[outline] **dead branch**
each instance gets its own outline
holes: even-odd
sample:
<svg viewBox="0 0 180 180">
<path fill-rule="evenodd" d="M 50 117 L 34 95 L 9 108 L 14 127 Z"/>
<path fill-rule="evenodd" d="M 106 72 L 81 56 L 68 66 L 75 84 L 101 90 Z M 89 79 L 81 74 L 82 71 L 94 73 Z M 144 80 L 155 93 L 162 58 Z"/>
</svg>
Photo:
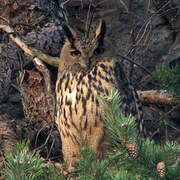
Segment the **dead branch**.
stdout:
<svg viewBox="0 0 180 180">
<path fill-rule="evenodd" d="M 30 47 L 24 43 L 21 39 L 14 34 L 15 33 L 13 29 L 9 26 L 0 24 L 0 29 L 1 29 L 9 34 L 9 36 L 11 39 L 13 41 L 28 55 L 35 64 L 37 68 L 43 75 L 45 79 L 46 89 L 47 87 L 47 93 L 49 97 L 52 104 L 54 104 L 55 99 L 51 97 L 52 93 L 51 90 L 49 72 L 46 67 L 45 67 L 41 61 L 45 62 L 50 65 L 56 67 L 58 67 L 58 57 L 53 57 L 49 56 L 34 48 Z M 137 92 L 142 103 L 147 104 L 171 104 L 175 103 L 173 101 L 172 95 L 167 94 L 169 93 L 160 92 L 155 90 L 151 90 L 149 91 L 137 91 Z M 150 74 L 150 73 L 147 69 L 132 61 L 130 60 L 132 59 L 122 56 L 120 56 L 139 66 L 145 71 Z"/>
<path fill-rule="evenodd" d="M 38 50 L 34 48 L 30 47 L 23 42 L 15 33 L 15 32 L 10 26 L 6 25 L 0 24 L 0 29 L 4 31 L 9 34 L 10 39 L 14 42 L 24 51 L 26 55 L 30 56 L 30 58 L 33 62 L 35 58 L 35 57 L 39 58 L 39 59 L 48 64 L 55 67 L 58 67 L 58 58 L 56 57 L 49 56 L 45 54 L 39 50 Z"/>
<path fill-rule="evenodd" d="M 43 61 L 50 65 L 57 67 L 58 65 L 58 58 L 56 58 L 49 56 L 34 48 L 30 47 L 24 43 L 21 39 L 14 34 L 14 31 L 10 26 L 6 25 L 1 25 L 0 23 L 0 29 L 1 29 L 8 33 L 10 38 L 14 42 L 24 51 L 26 55 L 28 55 L 33 62 L 37 70 L 42 73 L 44 80 L 46 89 L 46 93 L 45 93 L 47 100 L 47 102 L 50 108 L 50 115 L 52 118 L 53 120 L 55 108 L 55 96 L 53 90 L 52 92 L 52 87 L 50 74 L 49 70 L 46 66 L 42 61 Z"/>
<path fill-rule="evenodd" d="M 139 95 L 140 101 L 144 104 L 175 104 L 175 101 L 174 103 L 173 99 L 172 95 L 171 95 L 168 93 L 164 91 L 150 90 L 148 91 L 137 91 L 138 97 Z"/>
<path fill-rule="evenodd" d="M 59 62 L 59 58 L 57 57 L 53 57 L 43 53 L 43 52 L 34 48 L 30 47 L 29 48 L 30 52 L 31 51 L 34 56 L 35 58 L 35 56 L 39 59 L 48 64 L 55 67 L 58 67 Z"/>
</svg>

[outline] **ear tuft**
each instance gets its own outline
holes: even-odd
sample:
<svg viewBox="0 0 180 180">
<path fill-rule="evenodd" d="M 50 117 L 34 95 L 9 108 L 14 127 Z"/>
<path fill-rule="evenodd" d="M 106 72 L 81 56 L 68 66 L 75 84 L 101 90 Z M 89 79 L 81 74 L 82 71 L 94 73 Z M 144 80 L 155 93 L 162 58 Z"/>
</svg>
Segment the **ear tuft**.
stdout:
<svg viewBox="0 0 180 180">
<path fill-rule="evenodd" d="M 95 34 L 95 38 L 98 39 L 100 47 L 101 46 L 103 46 L 103 41 L 105 36 L 106 30 L 106 25 L 104 20 L 100 20 L 100 22 L 96 30 Z"/>
<path fill-rule="evenodd" d="M 70 43 L 73 43 L 76 37 L 77 37 L 77 33 L 69 26 L 65 24 L 63 24 L 62 27 L 64 34 L 67 39 Z"/>
<path fill-rule="evenodd" d="M 106 31 L 106 25 L 104 20 L 100 20 L 100 22 L 96 30 L 96 34 L 95 32 L 96 36 L 94 37 L 98 38 L 99 36 L 103 36 L 104 38 Z"/>
</svg>

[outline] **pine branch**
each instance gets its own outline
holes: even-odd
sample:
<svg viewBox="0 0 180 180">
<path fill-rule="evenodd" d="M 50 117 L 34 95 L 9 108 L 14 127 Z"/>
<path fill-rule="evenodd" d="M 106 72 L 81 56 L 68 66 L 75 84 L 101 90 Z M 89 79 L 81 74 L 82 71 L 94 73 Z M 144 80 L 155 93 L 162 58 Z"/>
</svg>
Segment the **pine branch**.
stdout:
<svg viewBox="0 0 180 180">
<path fill-rule="evenodd" d="M 3 176 L 4 174 L 5 179 L 10 179 L 14 180 L 18 179 L 21 180 L 25 179 L 34 180 L 41 176 L 43 173 L 42 164 L 42 160 L 39 155 L 38 153 L 32 152 L 29 151 L 29 143 L 23 142 L 21 143 L 17 143 L 14 148 L 12 152 L 9 152 L 5 154 L 5 156 L 6 162 L 5 167 L 2 172 Z"/>
<path fill-rule="evenodd" d="M 4 178 L 4 179 L 11 180 L 35 180 L 39 179 L 52 180 L 65 180 L 65 175 L 57 171 L 52 164 L 47 164 L 43 163 L 43 160 L 38 153 L 38 152 L 33 151 L 33 152 L 29 150 L 29 142 L 20 142 L 16 144 L 15 144 L 14 148 L 11 152 L 7 152 L 5 155 L 5 166 L 0 172 Z"/>
<path fill-rule="evenodd" d="M 172 143 L 167 143 L 161 146 L 154 143 L 155 142 L 148 139 L 144 139 L 138 136 L 134 118 L 130 117 L 125 117 L 120 111 L 119 107 L 120 101 L 120 95 L 116 92 L 114 92 L 108 97 L 101 98 L 101 102 L 104 103 L 104 111 L 106 127 L 110 133 L 112 139 L 111 142 L 111 146 L 113 143 L 113 148 L 111 154 L 115 153 L 125 152 L 124 156 L 121 156 L 112 160 L 116 162 L 116 165 L 120 171 L 124 171 L 124 173 L 127 169 L 129 174 L 134 174 L 134 179 L 139 176 L 146 179 L 152 178 L 153 179 L 158 179 L 158 177 L 165 177 L 170 180 L 179 175 L 176 169 L 180 168 L 180 164 L 178 159 L 178 155 L 180 151 L 180 145 Z M 159 165 L 163 165 L 164 169 L 158 169 Z M 132 146 L 126 146 L 130 144 Z"/>
</svg>

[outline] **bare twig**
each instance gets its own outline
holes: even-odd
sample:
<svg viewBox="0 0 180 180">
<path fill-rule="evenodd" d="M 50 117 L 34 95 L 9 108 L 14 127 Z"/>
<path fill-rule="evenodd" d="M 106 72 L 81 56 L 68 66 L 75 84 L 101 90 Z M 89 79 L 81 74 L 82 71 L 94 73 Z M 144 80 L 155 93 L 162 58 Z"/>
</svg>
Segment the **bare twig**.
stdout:
<svg viewBox="0 0 180 180">
<path fill-rule="evenodd" d="M 136 65 L 145 71 L 146 73 L 151 74 L 151 72 L 149 71 L 143 66 L 133 61 L 131 58 L 118 54 L 118 56 L 119 56 L 124 59 Z"/>
<path fill-rule="evenodd" d="M 158 15 L 161 16 L 162 16 L 172 11 L 172 10 L 177 8 L 177 7 L 169 9 L 164 12 L 160 14 L 159 14 L 164 7 L 168 6 L 169 2 L 168 2 L 162 6 L 156 13 L 152 14 L 152 16 L 143 24 L 138 32 L 138 33 L 134 39 L 133 43 L 132 41 L 131 49 L 128 53 L 127 56 L 131 55 L 132 57 L 132 59 L 130 59 L 128 60 L 127 58 L 125 59 L 129 61 L 134 64 L 135 64 L 145 70 L 147 72 L 147 69 L 146 69 L 138 64 L 135 63 L 135 59 L 134 61 L 132 54 L 136 55 L 135 54 L 136 48 L 142 46 L 146 47 L 149 41 L 150 35 L 152 30 L 152 26 L 151 23 L 153 18 Z M 149 0 L 148 3 L 148 8 L 150 7 L 151 1 L 152 0 Z M 131 68 L 130 76 L 132 75 L 133 69 L 134 68 Z M 143 43 L 142 41 L 143 39 Z M 132 67 L 134 66 L 130 66 Z"/>
<path fill-rule="evenodd" d="M 129 10 L 128 7 L 123 0 L 119 0 L 119 1 L 122 5 L 128 14 Z"/>
<path fill-rule="evenodd" d="M 46 139 L 44 143 L 40 146 L 34 149 L 37 151 L 41 149 L 45 146 L 47 145 L 45 144 L 47 144 L 49 139 L 50 139 L 53 129 L 53 127 L 51 127 L 50 131 L 47 138 Z M 37 143 L 37 139 L 40 133 L 44 128 L 45 127 L 41 128 L 38 132 L 36 136 L 36 141 L 35 146 Z"/>
<path fill-rule="evenodd" d="M 49 159 L 49 157 L 52 151 L 52 149 L 55 143 L 55 139 L 53 139 L 51 146 L 47 155 L 46 159 Z"/>
<path fill-rule="evenodd" d="M 177 105 L 173 106 L 170 111 L 169 111 L 165 113 L 163 112 L 165 111 L 161 111 L 161 119 L 160 117 L 159 121 L 163 121 L 163 122 L 165 126 L 165 137 L 166 141 L 170 140 L 167 138 L 169 137 L 168 134 L 168 126 L 174 129 L 178 132 L 180 132 L 180 130 L 175 127 L 172 125 L 170 123 L 167 119 L 168 115 L 172 113 L 174 111 L 179 107 L 178 103 Z"/>
<path fill-rule="evenodd" d="M 151 16 L 141 27 L 136 37 L 136 40 L 140 38 L 139 37 L 145 25 L 146 27 L 147 25 L 150 20 L 151 19 L 157 15 L 158 13 L 159 11 L 160 13 L 160 8 L 156 13 Z M 166 6 L 170 3 L 168 1 L 162 8 L 165 6 Z"/>
<path fill-rule="evenodd" d="M 92 0 L 90 2 L 88 10 L 87 17 L 86 17 L 85 32 L 86 32 L 86 35 L 88 37 L 89 34 L 89 30 L 90 30 L 91 22 L 93 17 L 93 11 L 91 17 L 90 17 L 90 14 L 91 14 Z M 91 18 L 91 19 L 90 19 Z"/>
<path fill-rule="evenodd" d="M 180 129 L 179 129 L 176 127 L 170 124 L 168 124 L 168 126 L 175 130 L 179 133 L 180 133 Z"/>
<path fill-rule="evenodd" d="M 146 13 L 147 12 L 149 12 L 151 4 L 152 4 L 151 0 L 148 0 L 147 9 Z"/>
<path fill-rule="evenodd" d="M 145 35 L 147 31 L 148 26 L 149 26 L 151 21 L 149 20 L 146 24 L 143 32 L 140 38 L 139 37 L 138 41 L 136 37 L 136 42 L 137 40 L 136 44 L 139 44 Z"/>
<path fill-rule="evenodd" d="M 98 5 L 102 5 L 102 4 L 107 2 L 107 0 L 102 0 L 99 2 L 97 2 L 95 7 L 100 6 Z"/>
<path fill-rule="evenodd" d="M 61 7 L 64 8 L 64 5 L 68 3 L 70 0 L 66 0 L 66 1 L 61 3 Z"/>
<path fill-rule="evenodd" d="M 43 128 L 39 129 L 36 135 L 35 140 L 35 144 L 34 142 L 35 149 L 37 145 L 38 138 L 40 134 L 45 128 L 46 127 L 41 127 Z M 36 149 L 38 150 L 41 148 Z M 44 143 L 43 146 L 44 148 Z M 45 145 L 46 145 L 46 144 L 45 143 Z"/>
</svg>

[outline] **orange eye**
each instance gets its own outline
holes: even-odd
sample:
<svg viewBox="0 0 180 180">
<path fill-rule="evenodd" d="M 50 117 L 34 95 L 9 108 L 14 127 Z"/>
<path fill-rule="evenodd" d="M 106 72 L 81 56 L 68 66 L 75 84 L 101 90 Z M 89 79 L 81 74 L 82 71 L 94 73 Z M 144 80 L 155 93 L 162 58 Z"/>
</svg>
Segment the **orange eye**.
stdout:
<svg viewBox="0 0 180 180">
<path fill-rule="evenodd" d="M 76 56 L 80 56 L 81 54 L 81 52 L 77 50 L 73 51 L 70 52 L 71 56 L 75 57 Z"/>
</svg>

